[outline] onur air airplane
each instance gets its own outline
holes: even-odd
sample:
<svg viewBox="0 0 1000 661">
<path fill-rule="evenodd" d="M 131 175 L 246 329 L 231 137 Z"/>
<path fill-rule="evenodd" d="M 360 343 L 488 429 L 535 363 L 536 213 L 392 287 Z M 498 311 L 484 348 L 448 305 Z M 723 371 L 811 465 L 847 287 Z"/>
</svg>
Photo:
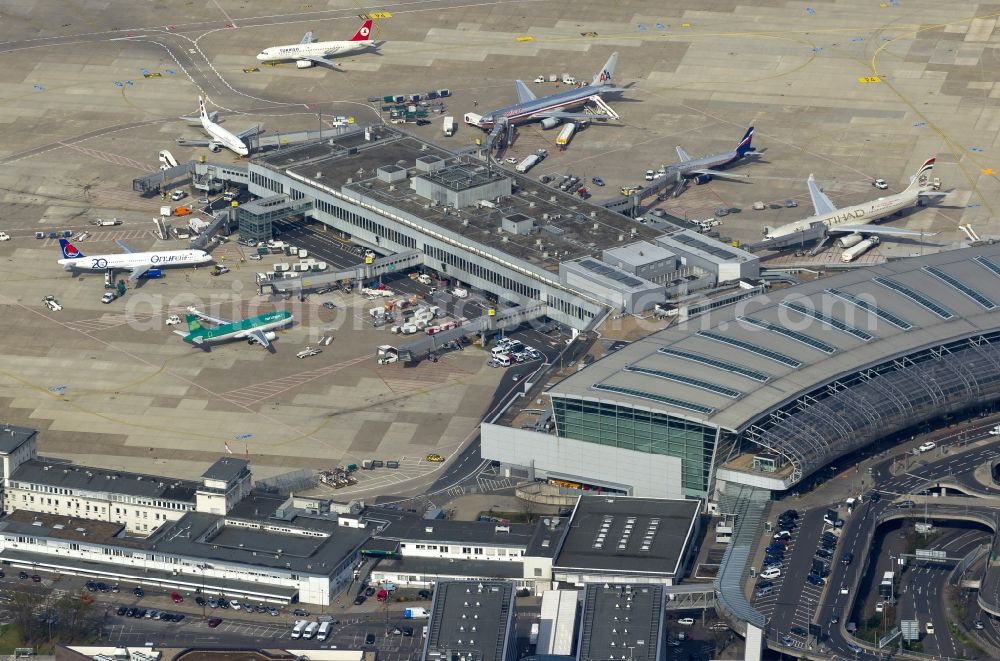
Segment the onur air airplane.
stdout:
<svg viewBox="0 0 1000 661">
<path fill-rule="evenodd" d="M 242 156 L 249 155 L 249 149 L 244 140 L 260 132 L 260 126 L 252 127 L 238 134 L 231 133 L 213 120 L 206 109 L 203 97 L 199 96 L 199 115 L 202 128 L 210 136 L 209 140 L 177 138 L 178 144 L 189 146 L 207 146 L 213 153 L 217 153 L 224 147 Z"/>
<path fill-rule="evenodd" d="M 63 258 L 57 261 L 66 271 L 130 271 L 129 280 L 137 279 L 150 269 L 172 266 L 195 266 L 212 262 L 212 256 L 201 250 L 183 250 L 136 252 L 120 241 L 119 245 L 127 252 L 118 254 L 98 255 L 86 256 L 67 239 L 59 239 Z"/>
<path fill-rule="evenodd" d="M 608 119 L 608 115 L 565 112 L 567 108 L 581 107 L 592 97 L 610 93 L 626 91 L 626 88 L 614 86 L 612 81 L 618 55 L 615 51 L 602 69 L 594 75 L 592 83 L 548 96 L 537 98 L 522 80 L 515 80 L 518 103 L 487 112 L 476 123 L 481 129 L 490 129 L 498 122 L 505 121 L 509 124 L 522 123 L 549 118 L 566 119 Z"/>
<path fill-rule="evenodd" d="M 325 58 L 345 55 L 355 52 L 373 48 L 375 43 L 371 38 L 372 20 L 365 21 L 352 38 L 346 41 L 313 42 L 313 32 L 307 32 L 300 43 L 296 45 L 278 46 L 265 49 L 256 56 L 258 61 L 267 62 L 295 61 L 298 68 L 308 68 L 317 64 L 325 66 L 335 66 Z"/>
<path fill-rule="evenodd" d="M 270 350 L 272 340 L 277 339 L 274 330 L 291 323 L 293 318 L 291 313 L 284 311 L 276 311 L 237 321 L 230 321 L 212 317 L 200 312 L 193 308 L 189 308 L 189 312 L 186 316 L 188 331 L 174 331 L 174 333 L 181 336 L 185 342 L 206 349 L 208 344 L 233 340 L 246 339 L 250 345 L 257 344 Z M 213 324 L 212 328 L 203 327 L 202 321 Z"/>
<path fill-rule="evenodd" d="M 705 184 L 713 178 L 740 180 L 748 178 L 747 174 L 737 174 L 722 171 L 716 168 L 725 168 L 734 164 L 745 158 L 754 157 L 759 155 L 752 146 L 754 127 L 750 126 L 734 150 L 729 151 L 698 158 L 692 158 L 680 146 L 676 147 L 679 162 L 667 168 L 666 177 L 676 181 L 672 195 L 676 197 L 685 187 L 691 178 L 698 184 Z"/>
<path fill-rule="evenodd" d="M 921 236 L 925 233 L 906 229 L 866 224 L 902 211 L 914 205 L 923 206 L 928 198 L 945 197 L 948 193 L 938 191 L 939 184 L 929 178 L 936 159 L 932 157 L 926 160 L 912 178 L 908 187 L 899 193 L 879 198 L 873 201 L 839 209 L 832 202 L 819 188 L 812 174 L 808 178 L 808 186 L 815 212 L 813 216 L 775 228 L 765 227 L 764 231 L 765 241 L 796 235 L 820 224 L 825 225 L 827 234 L 846 234 L 861 233 L 891 236 Z"/>
</svg>

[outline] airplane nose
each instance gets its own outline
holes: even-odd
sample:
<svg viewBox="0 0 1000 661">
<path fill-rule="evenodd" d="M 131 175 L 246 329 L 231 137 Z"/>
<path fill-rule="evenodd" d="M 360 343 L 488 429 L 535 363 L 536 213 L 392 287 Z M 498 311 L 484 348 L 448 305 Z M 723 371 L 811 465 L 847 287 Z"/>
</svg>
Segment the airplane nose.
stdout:
<svg viewBox="0 0 1000 661">
<path fill-rule="evenodd" d="M 259 61 L 264 61 L 267 57 L 266 51 L 262 52 L 255 57 Z"/>
</svg>

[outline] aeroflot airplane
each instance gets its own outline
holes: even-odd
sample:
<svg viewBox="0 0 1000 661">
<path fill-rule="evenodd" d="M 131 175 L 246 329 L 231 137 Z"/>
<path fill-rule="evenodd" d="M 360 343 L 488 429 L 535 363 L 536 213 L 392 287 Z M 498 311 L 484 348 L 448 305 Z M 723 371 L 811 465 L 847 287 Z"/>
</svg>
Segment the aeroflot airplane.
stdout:
<svg viewBox="0 0 1000 661">
<path fill-rule="evenodd" d="M 120 254 L 97 255 L 88 257 L 66 239 L 59 239 L 63 258 L 57 261 L 66 271 L 105 271 L 109 270 L 130 271 L 129 280 L 134 280 L 150 269 L 171 266 L 194 266 L 211 262 L 212 256 L 201 250 L 175 250 L 169 251 L 135 252 L 123 244 L 119 243 L 128 252 Z"/>
<path fill-rule="evenodd" d="M 372 20 L 365 21 L 352 38 L 347 41 L 339 41 L 313 42 L 312 32 L 307 32 L 299 44 L 267 48 L 257 55 L 257 59 L 262 62 L 295 61 L 298 68 L 308 68 L 316 64 L 327 66 L 333 66 L 326 58 L 334 56 L 341 56 L 375 47 L 375 43 L 371 38 Z"/>
</svg>

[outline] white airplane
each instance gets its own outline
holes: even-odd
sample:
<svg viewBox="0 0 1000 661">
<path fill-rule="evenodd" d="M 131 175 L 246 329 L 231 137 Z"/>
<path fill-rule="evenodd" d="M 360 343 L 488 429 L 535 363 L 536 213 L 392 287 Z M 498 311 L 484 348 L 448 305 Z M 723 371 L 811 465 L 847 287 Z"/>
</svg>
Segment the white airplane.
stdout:
<svg viewBox="0 0 1000 661">
<path fill-rule="evenodd" d="M 242 156 L 249 155 L 249 149 L 244 140 L 260 132 L 260 126 L 252 127 L 238 134 L 233 134 L 214 121 L 206 109 L 203 97 L 199 96 L 199 115 L 202 128 L 211 138 L 207 140 L 178 138 L 177 143 L 186 146 L 206 146 L 214 153 L 218 152 L 224 147 Z"/>
<path fill-rule="evenodd" d="M 849 234 L 860 233 L 890 236 L 914 236 L 931 235 L 917 231 L 870 224 L 865 224 L 899 212 L 914 205 L 923 206 L 928 198 L 945 197 L 948 193 L 938 191 L 940 184 L 929 177 L 936 159 L 932 157 L 924 162 L 906 189 L 899 193 L 879 198 L 873 201 L 839 209 L 832 202 L 819 188 L 812 174 L 808 178 L 808 186 L 815 212 L 813 216 L 775 228 L 765 227 L 764 232 L 765 241 L 798 235 L 820 224 L 825 225 L 827 234 Z"/>
<path fill-rule="evenodd" d="M 118 254 L 86 256 L 67 239 L 59 239 L 63 258 L 57 261 L 66 271 L 130 271 L 129 280 L 135 280 L 151 269 L 157 269 L 168 266 L 194 266 L 212 262 L 212 256 L 201 250 L 185 250 L 136 252 L 120 242 L 119 243 L 127 252 Z"/>
<path fill-rule="evenodd" d="M 316 64 L 336 67 L 325 58 L 336 56 L 342 56 L 347 54 L 372 48 L 376 44 L 371 38 L 372 20 L 365 21 L 352 38 L 347 41 L 337 41 L 313 42 L 312 32 L 306 32 L 300 44 L 266 48 L 256 56 L 259 61 L 268 62 L 295 61 L 297 67 L 301 69 L 311 67 Z"/>
</svg>

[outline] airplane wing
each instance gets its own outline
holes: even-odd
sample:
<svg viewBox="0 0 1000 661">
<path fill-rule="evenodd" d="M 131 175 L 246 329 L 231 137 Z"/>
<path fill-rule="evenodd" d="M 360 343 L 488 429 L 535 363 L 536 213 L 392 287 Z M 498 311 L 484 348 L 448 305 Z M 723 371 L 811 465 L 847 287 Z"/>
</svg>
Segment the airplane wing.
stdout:
<svg viewBox="0 0 1000 661">
<path fill-rule="evenodd" d="M 313 34 L 311 31 L 307 31 L 304 35 L 300 44 L 308 44 L 312 43 L 313 39 Z"/>
<path fill-rule="evenodd" d="M 692 160 L 691 158 L 682 147 L 678 146 L 677 145 L 676 150 L 679 159 L 683 162 Z"/>
<path fill-rule="evenodd" d="M 926 198 L 941 198 L 947 196 L 950 192 L 928 191 L 924 192 L 920 192 L 917 197 Z"/>
<path fill-rule="evenodd" d="M 266 349 L 270 347 L 270 343 L 263 331 L 258 329 L 252 331 L 247 334 L 247 337 L 251 337 L 257 342 L 264 348 Z"/>
<path fill-rule="evenodd" d="M 178 145 L 196 147 L 205 147 L 211 145 L 215 140 L 192 138 L 194 139 L 182 138 L 177 138 L 176 141 Z"/>
<path fill-rule="evenodd" d="M 260 133 L 262 128 L 258 125 L 245 130 L 235 136 L 241 140 L 242 140 Z"/>
<path fill-rule="evenodd" d="M 515 80 L 515 86 L 519 104 L 520 103 L 524 103 L 535 100 L 537 97 L 522 80 Z"/>
<path fill-rule="evenodd" d="M 147 271 L 150 269 L 150 265 L 146 264 L 147 265 L 139 265 L 133 268 L 128 278 L 131 281 L 137 280 L 140 277 Z"/>
<path fill-rule="evenodd" d="M 731 173 L 709 169 L 700 169 L 698 170 L 692 170 L 687 172 L 688 176 L 697 175 L 707 175 L 714 178 L 734 180 L 739 180 L 750 179 L 748 174 Z"/>
<path fill-rule="evenodd" d="M 131 247 L 122 240 L 117 240 L 116 243 L 127 253 L 134 253 L 138 251 Z"/>
<path fill-rule="evenodd" d="M 343 71 L 343 69 L 337 64 L 322 57 L 314 56 L 296 56 L 296 59 L 310 61 L 317 65 L 326 67 L 338 71 Z"/>
<path fill-rule="evenodd" d="M 827 229 L 827 233 L 832 234 L 845 234 L 859 233 L 880 235 L 887 236 L 907 236 L 926 237 L 935 236 L 937 232 L 923 232 L 880 225 L 863 224 L 859 225 L 838 225 L 832 226 Z"/>
<path fill-rule="evenodd" d="M 832 202 L 818 187 L 812 174 L 810 174 L 807 182 L 809 191 L 813 204 L 816 215 L 822 215 L 836 211 L 837 207 Z"/>
<path fill-rule="evenodd" d="M 186 311 L 204 321 L 218 325 L 221 325 L 233 323 L 232 321 L 219 318 L 212 317 L 198 310 L 191 305 Z"/>
</svg>

